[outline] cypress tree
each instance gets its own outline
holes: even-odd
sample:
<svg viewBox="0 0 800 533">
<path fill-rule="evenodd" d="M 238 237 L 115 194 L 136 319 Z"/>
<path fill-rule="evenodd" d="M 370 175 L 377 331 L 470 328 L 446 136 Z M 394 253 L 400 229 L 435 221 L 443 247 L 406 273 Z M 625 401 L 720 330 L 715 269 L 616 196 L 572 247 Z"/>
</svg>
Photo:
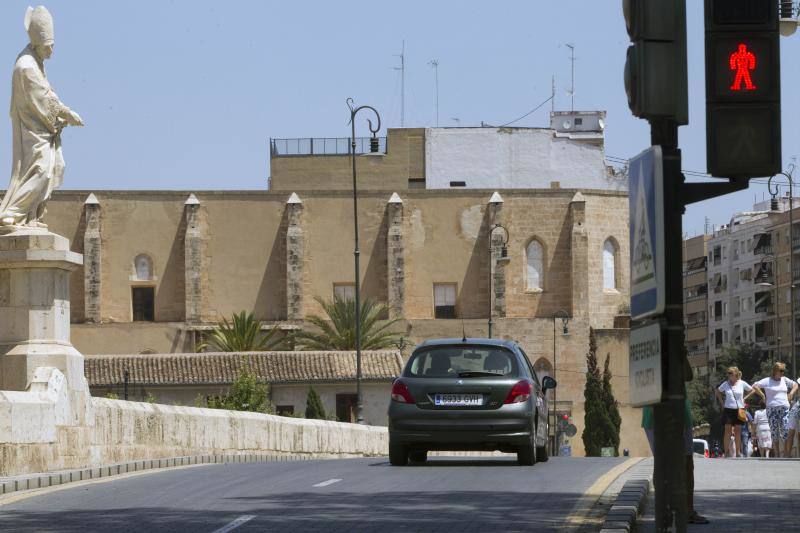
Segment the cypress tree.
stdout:
<svg viewBox="0 0 800 533">
<path fill-rule="evenodd" d="M 613 436 L 615 432 L 614 424 L 610 418 L 603 394 L 603 382 L 597 359 L 597 347 L 594 329 L 590 327 L 589 350 L 587 357 L 587 365 L 586 382 L 584 394 L 585 400 L 585 410 L 584 429 L 582 435 L 586 456 L 601 456 L 601 448 L 613 445 Z"/>
<path fill-rule="evenodd" d="M 327 419 L 323 404 L 316 390 L 312 387 L 310 387 L 307 396 L 307 403 L 305 413 L 305 418 L 310 419 L 319 419 L 323 420 Z"/>
<path fill-rule="evenodd" d="M 610 354 L 607 354 L 604 365 L 603 380 L 603 399 L 610 419 L 615 430 L 612 436 L 612 441 L 610 445 L 615 449 L 615 456 L 619 456 L 619 450 L 621 423 L 621 417 L 619 411 L 619 406 L 614 396 L 611 383 L 612 375 L 610 368 Z"/>
</svg>

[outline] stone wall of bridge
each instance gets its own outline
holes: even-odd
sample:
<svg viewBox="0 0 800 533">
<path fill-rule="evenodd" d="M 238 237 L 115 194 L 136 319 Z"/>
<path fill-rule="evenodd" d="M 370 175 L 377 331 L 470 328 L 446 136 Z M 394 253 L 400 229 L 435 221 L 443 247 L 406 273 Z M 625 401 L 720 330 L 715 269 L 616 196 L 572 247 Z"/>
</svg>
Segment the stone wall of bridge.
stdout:
<svg viewBox="0 0 800 533">
<path fill-rule="evenodd" d="M 306 456 L 317 458 L 336 458 L 385 455 L 388 451 L 387 428 L 335 422 L 282 417 L 268 414 L 155 404 L 90 397 L 84 424 L 62 426 L 72 408 L 66 393 L 66 383 L 59 370 L 39 369 L 47 381 L 33 383 L 30 391 L 0 391 L 0 410 L 3 414 L 0 426 L 0 476 L 89 467 L 140 460 L 199 455 L 228 455 L 251 454 Z"/>
</svg>

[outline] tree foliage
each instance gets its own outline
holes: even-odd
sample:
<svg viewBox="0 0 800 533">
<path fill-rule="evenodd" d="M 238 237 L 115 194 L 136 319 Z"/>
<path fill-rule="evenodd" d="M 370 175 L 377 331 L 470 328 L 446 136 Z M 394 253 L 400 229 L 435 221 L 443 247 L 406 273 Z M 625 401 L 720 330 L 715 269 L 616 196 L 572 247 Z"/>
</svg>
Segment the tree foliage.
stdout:
<svg viewBox="0 0 800 533">
<path fill-rule="evenodd" d="M 242 311 L 232 316 L 231 322 L 224 318 L 221 323 L 210 332 L 206 340 L 197 347 L 199 351 L 237 352 L 260 351 L 281 350 L 286 348 L 287 339 L 281 335 L 278 329 L 274 327 L 264 332 L 261 328 L 261 323 L 255 317 L 253 312 Z"/>
<path fill-rule="evenodd" d="M 612 446 L 615 450 L 615 456 L 619 456 L 619 449 L 621 425 L 622 420 L 619 410 L 619 405 L 614 396 L 611 382 L 612 376 L 610 368 L 610 354 L 607 354 L 605 359 L 602 383 L 603 401 L 611 421 L 614 427 L 614 432 L 612 442 Z"/>
<path fill-rule="evenodd" d="M 598 365 L 596 337 L 594 329 L 590 327 L 589 349 L 587 356 L 587 365 L 586 382 L 584 394 L 585 400 L 585 410 L 584 429 L 582 435 L 586 456 L 600 456 L 602 447 L 613 447 L 618 448 L 619 442 L 618 432 L 610 416 L 608 407 L 605 401 L 603 387 L 603 379 Z"/>
<path fill-rule="evenodd" d="M 355 301 L 349 298 L 345 299 L 336 295 L 332 301 L 327 301 L 318 297 L 314 299 L 323 307 L 326 318 L 315 315 L 307 316 L 306 320 L 314 326 L 315 330 L 304 330 L 293 336 L 298 348 L 305 350 L 355 350 L 356 338 Z M 360 306 L 361 346 L 362 350 L 376 350 L 392 347 L 399 342 L 400 334 L 389 330 L 400 319 L 384 320 L 380 319 L 388 313 L 388 307 L 372 299 L 366 299 Z"/>
<path fill-rule="evenodd" d="M 313 387 L 310 387 L 308 391 L 306 404 L 305 417 L 307 419 L 318 419 L 323 420 L 327 419 L 324 406 L 318 393 Z"/>
<path fill-rule="evenodd" d="M 235 380 L 227 393 L 209 397 L 206 402 L 208 408 L 268 413 L 274 413 L 274 408 L 269 398 L 268 386 L 264 383 L 260 383 L 256 375 L 247 364 L 244 364 Z"/>
</svg>

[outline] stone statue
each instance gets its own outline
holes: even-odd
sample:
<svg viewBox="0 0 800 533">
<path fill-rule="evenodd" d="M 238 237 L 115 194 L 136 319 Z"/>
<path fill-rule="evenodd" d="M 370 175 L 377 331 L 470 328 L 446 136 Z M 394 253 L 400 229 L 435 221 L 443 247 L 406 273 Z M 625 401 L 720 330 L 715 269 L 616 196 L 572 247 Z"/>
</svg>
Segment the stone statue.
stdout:
<svg viewBox="0 0 800 533">
<path fill-rule="evenodd" d="M 10 185 L 0 205 L 0 234 L 19 226 L 47 228 L 41 221 L 45 213 L 45 207 L 53 190 L 61 184 L 65 167 L 61 146 L 61 131 L 66 125 L 82 126 L 83 122 L 79 115 L 62 103 L 48 82 L 43 62 L 51 57 L 54 45 L 53 17 L 44 6 L 34 8 L 28 7 L 25 17 L 25 27 L 31 41 L 18 56 L 13 70 L 10 115 L 12 126 L 12 169 Z"/>
</svg>

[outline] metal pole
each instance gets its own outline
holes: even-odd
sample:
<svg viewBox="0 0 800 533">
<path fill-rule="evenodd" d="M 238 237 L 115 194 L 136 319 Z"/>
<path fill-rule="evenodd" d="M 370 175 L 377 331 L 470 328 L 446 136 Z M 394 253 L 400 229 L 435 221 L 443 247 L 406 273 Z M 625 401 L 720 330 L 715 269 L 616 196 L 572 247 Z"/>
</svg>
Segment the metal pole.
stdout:
<svg viewBox="0 0 800 533">
<path fill-rule="evenodd" d="M 651 120 L 651 144 L 662 146 L 664 163 L 665 271 L 665 316 L 667 323 L 667 357 L 664 366 L 667 392 L 662 402 L 654 406 L 655 457 L 654 468 L 655 502 L 655 520 L 657 532 L 685 532 L 687 525 L 686 471 L 684 464 L 685 388 L 683 369 L 684 357 L 682 267 L 682 217 L 684 210 L 684 199 L 680 191 L 684 180 L 681 170 L 681 153 L 678 147 L 678 125 L 673 119 Z"/>
<path fill-rule="evenodd" d="M 796 366 L 795 343 L 795 329 L 794 288 L 794 262 L 793 258 L 794 254 L 793 229 L 793 193 L 792 172 L 790 171 L 788 176 L 789 186 L 789 239 L 790 245 L 789 249 L 790 291 L 790 326 L 791 356 L 792 380 L 797 378 Z"/>
<path fill-rule="evenodd" d="M 380 129 L 380 116 L 375 109 L 368 105 L 354 107 L 352 98 L 348 98 L 347 103 L 351 113 L 350 121 L 351 125 L 351 149 L 353 196 L 354 238 L 354 295 L 356 367 L 357 407 L 357 423 L 364 424 L 363 409 L 362 378 L 361 335 L 360 298 L 360 261 L 357 190 L 356 155 L 355 120 L 356 114 L 363 109 L 368 109 L 374 112 L 377 118 L 377 126 L 373 129 L 372 121 L 368 120 L 369 128 L 374 136 Z"/>
<path fill-rule="evenodd" d="M 124 381 L 123 386 L 124 384 L 123 393 L 123 398 L 124 400 L 128 400 L 128 391 L 129 375 L 129 371 L 125 369 L 124 374 Z"/>
<path fill-rule="evenodd" d="M 553 409 L 554 433 L 553 456 L 558 456 L 559 452 L 559 447 L 558 438 L 559 430 L 557 414 L 557 387 L 553 389 Z M 556 314 L 553 317 L 553 377 L 557 383 L 557 362 L 556 339 Z"/>
<path fill-rule="evenodd" d="M 492 339 L 492 331 L 493 321 L 492 317 L 493 313 L 492 299 L 493 281 L 493 262 L 494 262 L 492 246 L 492 238 L 493 228 L 491 228 L 489 232 L 489 305 L 488 330 L 488 338 Z"/>
<path fill-rule="evenodd" d="M 358 424 L 364 424 L 363 413 L 362 389 L 361 384 L 362 379 L 361 356 L 360 305 L 360 261 L 358 217 L 357 182 L 356 163 L 355 118 L 356 110 L 351 110 L 351 148 L 353 195 L 354 239 L 354 274 L 355 336 L 356 364 L 357 408 L 356 419 Z"/>
</svg>

